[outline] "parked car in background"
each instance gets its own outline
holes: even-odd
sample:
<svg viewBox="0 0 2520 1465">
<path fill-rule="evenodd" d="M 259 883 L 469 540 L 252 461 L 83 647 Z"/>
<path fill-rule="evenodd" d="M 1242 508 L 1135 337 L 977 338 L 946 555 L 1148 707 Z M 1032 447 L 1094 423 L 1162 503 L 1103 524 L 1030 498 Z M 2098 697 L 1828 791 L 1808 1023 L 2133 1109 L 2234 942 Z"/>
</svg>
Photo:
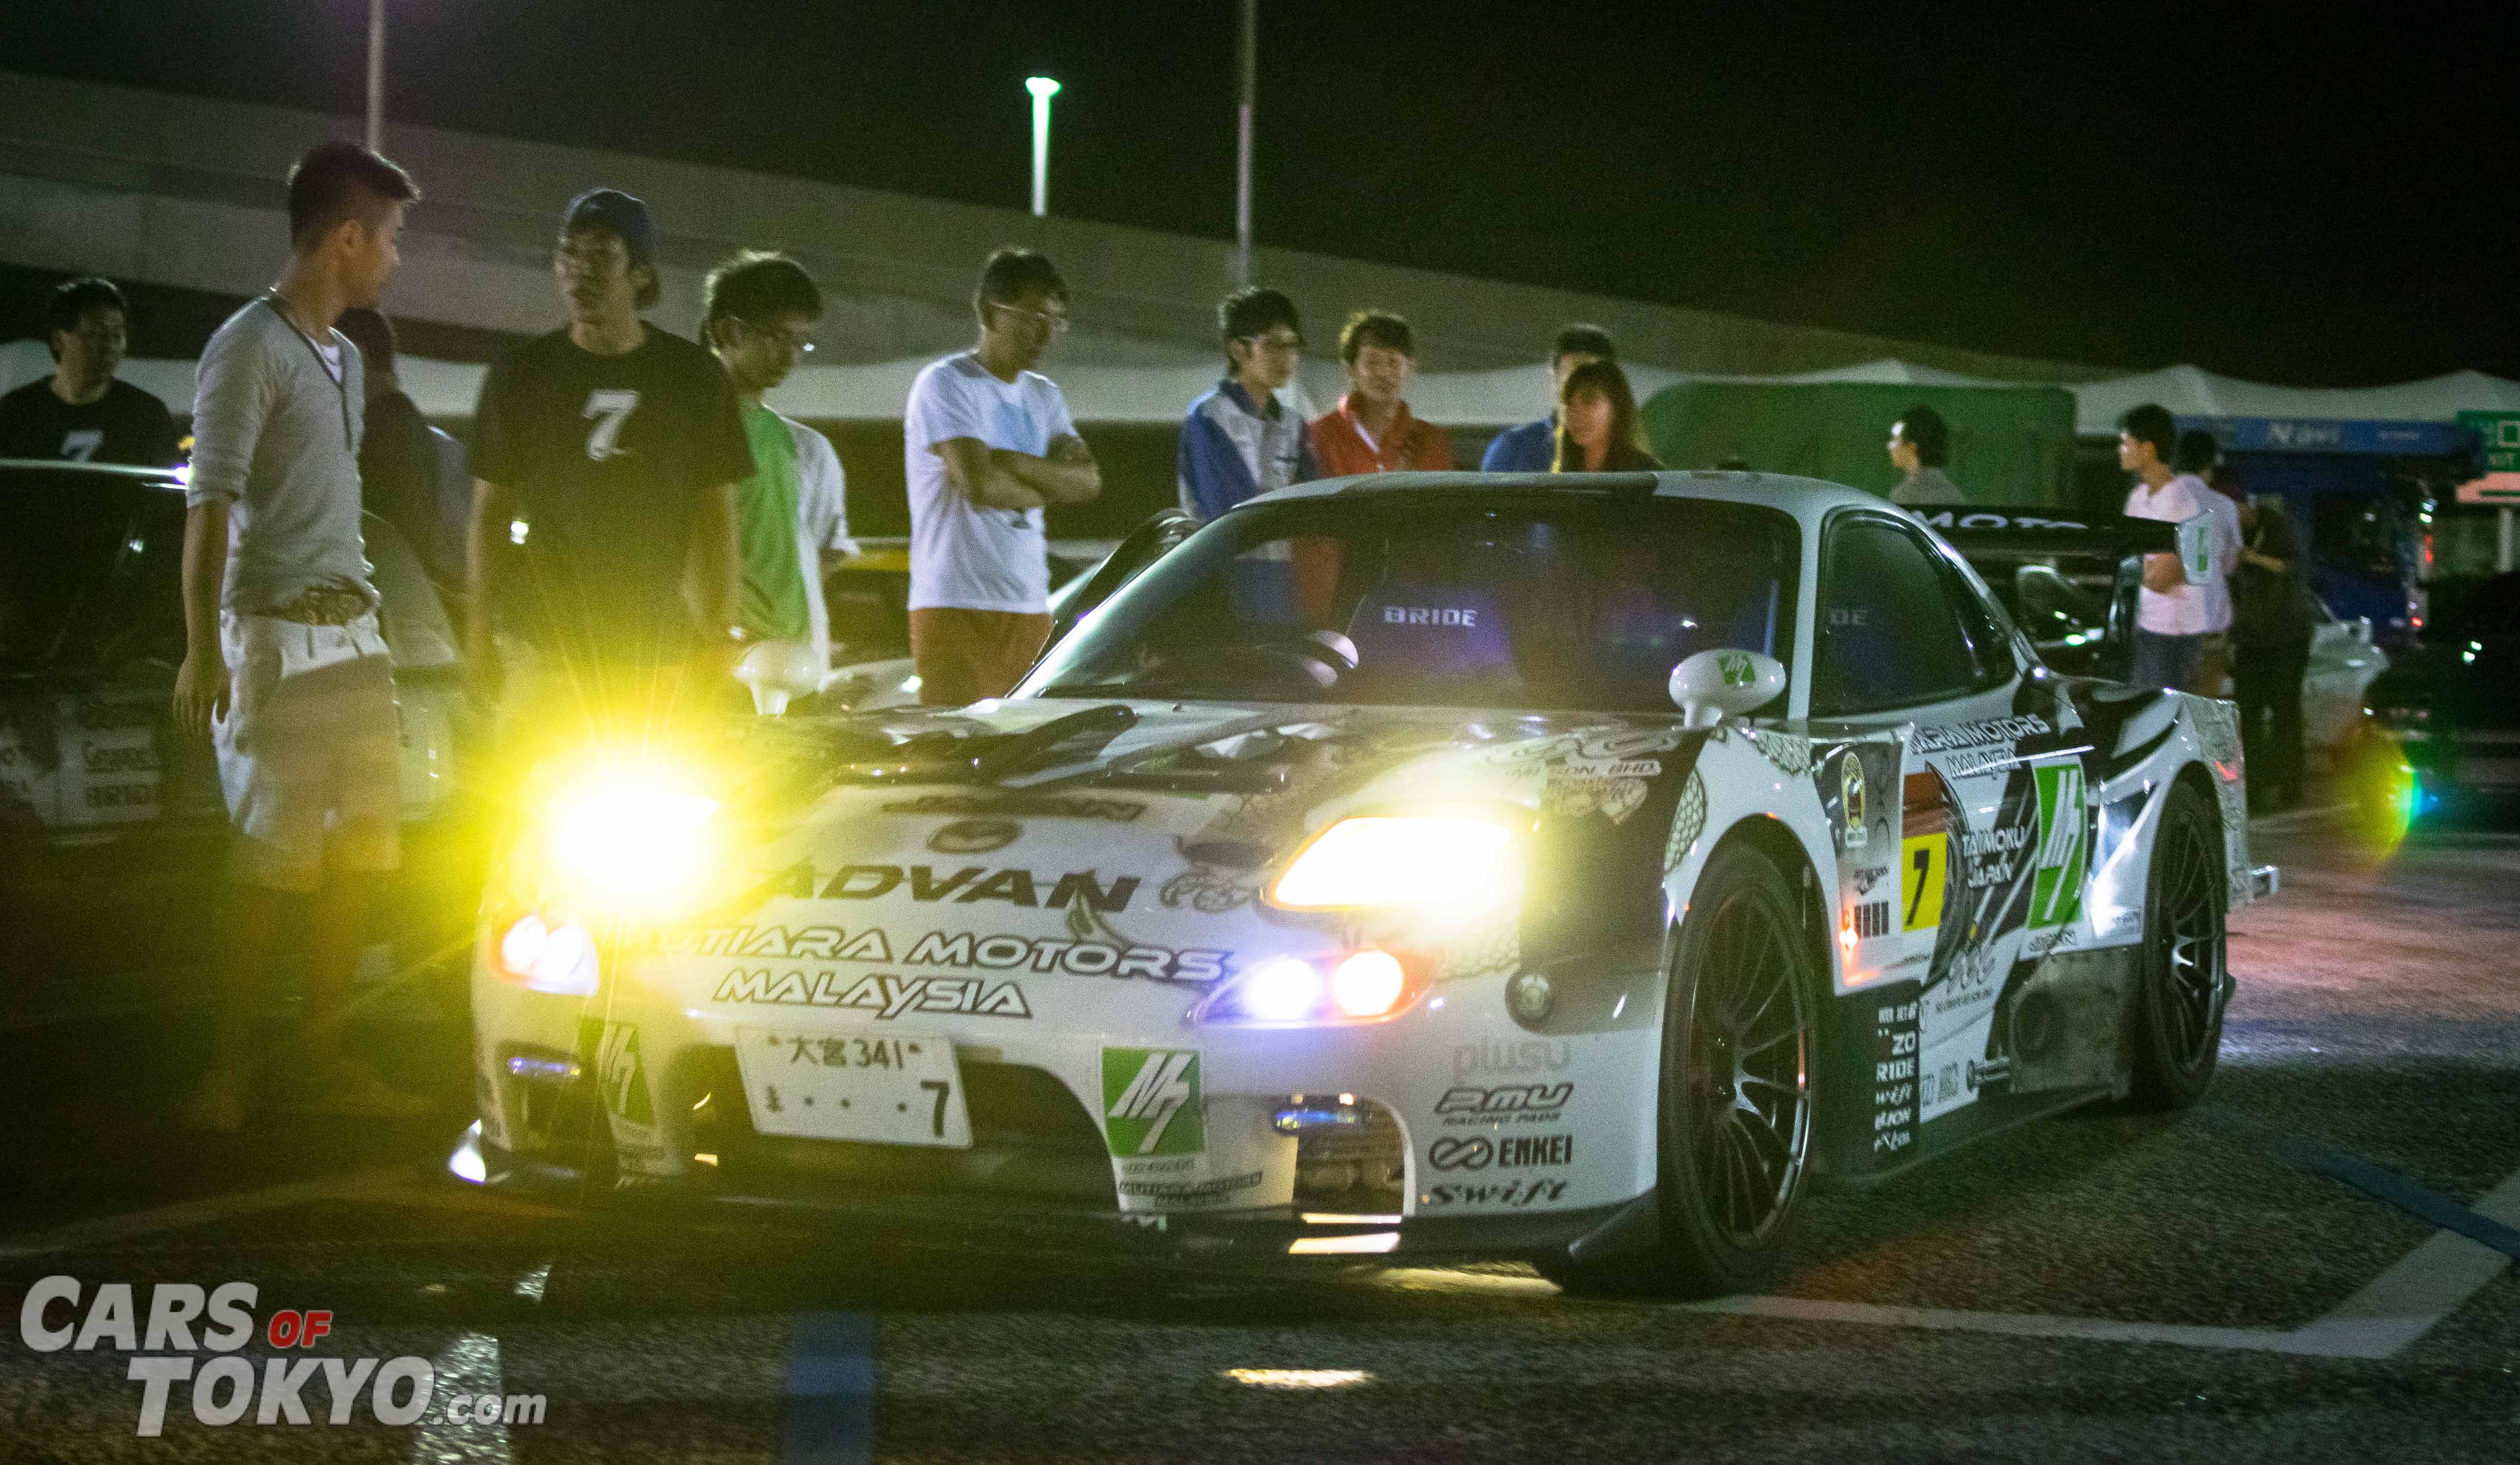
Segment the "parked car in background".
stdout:
<svg viewBox="0 0 2520 1465">
<path fill-rule="evenodd" d="M 2520 798 L 2520 573 L 2503 573 L 2486 582 L 2435 624 L 2422 647 L 2398 658 L 2363 693 L 2367 717 L 2360 720 L 2362 740 L 2350 760 L 2357 799 L 2386 827 L 2428 817 Z"/>
<path fill-rule="evenodd" d="M 176 734 L 170 723 L 171 687 L 184 650 L 180 555 L 186 514 L 180 472 L 54 462 L 0 462 L 0 1027 L 196 1000 L 213 920 L 222 908 L 228 827 L 208 742 Z M 403 966 L 459 943 L 474 865 L 456 838 L 458 648 L 448 616 L 416 555 L 391 526 L 369 514 L 362 523 L 382 600 L 382 631 L 394 658 L 401 720 L 405 870 L 380 935 L 392 949 L 376 959 Z"/>
</svg>

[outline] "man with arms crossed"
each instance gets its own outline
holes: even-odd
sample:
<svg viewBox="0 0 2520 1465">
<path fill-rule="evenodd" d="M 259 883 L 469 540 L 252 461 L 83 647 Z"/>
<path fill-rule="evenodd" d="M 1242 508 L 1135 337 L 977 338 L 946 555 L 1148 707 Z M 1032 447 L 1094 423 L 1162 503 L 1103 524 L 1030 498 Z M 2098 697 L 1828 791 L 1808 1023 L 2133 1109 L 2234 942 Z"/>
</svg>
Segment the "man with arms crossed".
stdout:
<svg viewBox="0 0 2520 1465">
<path fill-rule="evenodd" d="M 471 586 L 468 653 L 481 697 L 500 701 L 501 752 L 513 777 L 546 749 L 649 732 L 681 710 L 711 703 L 742 635 L 738 616 L 737 487 L 753 469 L 732 385 L 709 353 L 640 319 L 659 296 L 653 221 L 641 200 L 601 188 L 578 196 L 565 213 L 553 263 L 570 323 L 500 358 L 485 377 L 475 417 L 472 461 L 476 481 L 467 548 Z M 493 618 L 518 637 L 517 683 L 507 690 Z M 686 689 L 675 680 L 687 667 L 703 684 Z"/>
<path fill-rule="evenodd" d="M 820 432 L 764 407 L 763 394 L 786 379 L 811 345 L 810 331 L 823 312 L 822 293 L 800 265 L 784 254 L 746 251 L 718 266 L 706 280 L 702 336 L 719 358 L 738 396 L 755 471 L 741 484 L 738 511 L 741 581 L 738 620 L 751 639 L 782 640 L 810 644 L 820 673 L 831 672 L 829 618 L 823 591 L 824 573 L 842 555 L 855 552 L 846 525 L 843 471 L 831 442 Z"/>
<path fill-rule="evenodd" d="M 338 141 L 309 151 L 289 176 L 290 259 L 274 288 L 227 319 L 200 359 L 183 566 L 187 648 L 173 693 L 177 726 L 213 738 L 225 800 L 234 822 L 233 869 L 238 884 L 211 1068 L 185 1112 L 188 1127 L 230 1134 L 243 1128 L 258 990 L 287 897 L 311 897 L 305 1079 L 312 1102 L 330 1112 L 406 1117 L 427 1107 L 344 1059 L 339 1046 L 342 999 L 355 964 L 373 877 L 398 865 L 398 728 L 391 676 L 361 535 L 357 456 L 364 398 L 360 356 L 333 323 L 346 307 L 374 304 L 398 262 L 396 236 L 418 191 L 404 171 L 364 148 Z"/>
<path fill-rule="evenodd" d="M 162 467 L 177 462 L 177 435 L 164 404 L 151 393 L 114 377 L 127 347 L 127 308 L 120 290 L 108 280 L 92 277 L 68 282 L 54 289 L 48 302 L 48 342 L 55 365 L 52 375 L 0 397 L 0 458 L 48 459 Z"/>
<path fill-rule="evenodd" d="M 1048 568 L 1042 511 L 1045 504 L 1088 502 L 1100 493 L 1100 472 L 1055 382 L 1029 369 L 1068 321 L 1064 282 L 1047 257 L 1027 249 L 1001 247 L 986 262 L 973 301 L 980 328 L 974 348 L 927 365 L 913 383 L 905 417 L 905 463 L 912 526 L 909 629 L 922 705 L 957 706 L 1008 692 L 1037 656 L 1048 635 Z"/>
<path fill-rule="evenodd" d="M 1557 415 L 1553 408 L 1547 418 L 1507 430 L 1491 442 L 1481 461 L 1482 472 L 1550 472 L 1556 453 Z M 1560 329 L 1553 340 L 1551 361 L 1552 376 L 1552 403 L 1562 394 L 1568 376 L 1579 367 L 1596 360 L 1617 361 L 1616 346 L 1607 332 L 1595 325 L 1571 324 Z"/>
</svg>

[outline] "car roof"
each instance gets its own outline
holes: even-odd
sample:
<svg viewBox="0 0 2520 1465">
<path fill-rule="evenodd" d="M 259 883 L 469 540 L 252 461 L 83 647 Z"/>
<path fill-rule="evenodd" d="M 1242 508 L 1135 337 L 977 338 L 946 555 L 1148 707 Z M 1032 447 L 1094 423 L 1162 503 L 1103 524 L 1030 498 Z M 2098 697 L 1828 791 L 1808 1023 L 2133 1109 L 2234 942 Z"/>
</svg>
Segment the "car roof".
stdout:
<svg viewBox="0 0 2520 1465">
<path fill-rule="evenodd" d="M 181 486 L 186 478 L 183 469 L 96 464 L 51 459 L 16 459 L 0 458 L 0 469 L 13 472 L 26 470 L 51 471 L 81 475 L 100 475 L 154 482 L 169 486 Z"/>
<path fill-rule="evenodd" d="M 1390 472 L 1313 480 L 1253 497 L 1246 505 L 1291 502 L 1304 499 L 1370 495 L 1508 490 L 1598 494 L 1605 490 L 1773 507 L 1793 516 L 1808 529 L 1816 529 L 1823 515 L 1837 508 L 1860 507 L 1905 511 L 1878 495 L 1822 479 L 1743 470 L 1706 469 L 1618 473 L 1487 473 L 1471 471 Z"/>
</svg>

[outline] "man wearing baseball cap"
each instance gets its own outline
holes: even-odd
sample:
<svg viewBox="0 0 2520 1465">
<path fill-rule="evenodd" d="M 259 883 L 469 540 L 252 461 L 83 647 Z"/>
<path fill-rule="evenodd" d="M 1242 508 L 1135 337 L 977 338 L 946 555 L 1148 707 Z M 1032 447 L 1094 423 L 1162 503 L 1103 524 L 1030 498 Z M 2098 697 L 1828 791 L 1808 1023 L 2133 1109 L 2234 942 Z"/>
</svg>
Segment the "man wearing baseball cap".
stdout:
<svg viewBox="0 0 2520 1465">
<path fill-rule="evenodd" d="M 569 324 L 515 350 L 492 366 L 481 386 L 471 452 L 476 480 L 467 552 L 472 605 L 467 645 L 478 694 L 499 704 L 503 751 L 511 760 L 614 730 L 616 718 L 636 714 L 645 726 L 669 711 L 679 688 L 664 676 L 685 666 L 722 672 L 738 622 L 737 487 L 754 468 L 727 375 L 703 348 L 641 319 L 659 297 L 655 226 L 644 201 L 616 190 L 592 189 L 567 206 L 553 261 Z M 509 682 L 501 651 L 515 653 L 515 684 Z"/>
</svg>

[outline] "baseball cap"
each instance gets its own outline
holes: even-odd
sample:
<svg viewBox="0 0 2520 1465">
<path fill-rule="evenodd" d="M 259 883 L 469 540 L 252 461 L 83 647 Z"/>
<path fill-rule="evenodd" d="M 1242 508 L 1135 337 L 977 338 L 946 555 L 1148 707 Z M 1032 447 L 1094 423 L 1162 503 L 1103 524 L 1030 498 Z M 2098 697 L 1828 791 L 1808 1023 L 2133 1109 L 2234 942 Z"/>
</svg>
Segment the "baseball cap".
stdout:
<svg viewBox="0 0 2520 1465">
<path fill-rule="evenodd" d="M 608 231 L 623 241 L 631 265 L 653 265 L 655 253 L 655 227 L 648 207 L 642 200 L 614 189 L 599 188 L 580 193 L 568 205 L 562 227 L 563 235 L 591 228 Z"/>
</svg>

